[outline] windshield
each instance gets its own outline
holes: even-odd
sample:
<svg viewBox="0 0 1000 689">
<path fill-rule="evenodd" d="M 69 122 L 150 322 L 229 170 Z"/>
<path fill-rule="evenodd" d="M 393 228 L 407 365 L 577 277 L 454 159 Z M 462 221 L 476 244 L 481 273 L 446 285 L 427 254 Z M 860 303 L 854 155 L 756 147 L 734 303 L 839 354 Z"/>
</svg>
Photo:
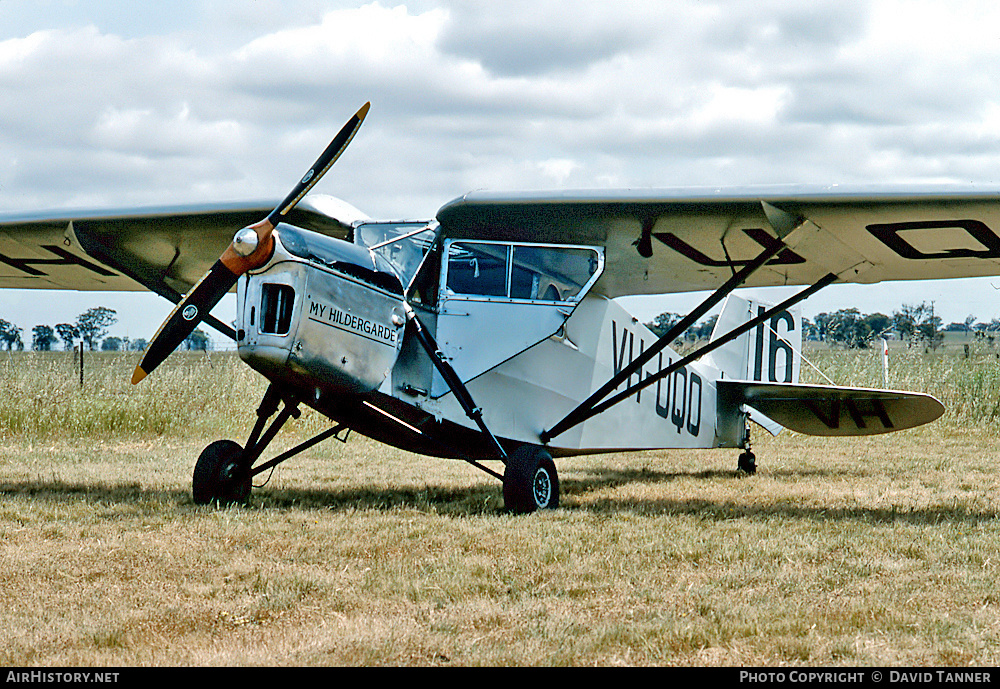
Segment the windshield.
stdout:
<svg viewBox="0 0 1000 689">
<path fill-rule="evenodd" d="M 434 226 L 425 222 L 375 222 L 360 224 L 355 230 L 355 240 L 357 244 L 371 249 L 383 258 L 395 269 L 404 285 L 409 284 L 434 237 Z"/>
</svg>

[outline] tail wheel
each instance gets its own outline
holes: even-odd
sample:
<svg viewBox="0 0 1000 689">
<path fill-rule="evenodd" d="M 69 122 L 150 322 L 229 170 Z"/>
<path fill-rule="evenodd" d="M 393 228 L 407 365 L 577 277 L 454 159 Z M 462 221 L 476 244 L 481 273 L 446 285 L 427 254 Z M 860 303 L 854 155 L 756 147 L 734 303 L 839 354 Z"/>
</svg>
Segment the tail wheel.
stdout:
<svg viewBox="0 0 1000 689">
<path fill-rule="evenodd" d="M 505 505 L 508 511 L 521 514 L 533 512 L 540 509 L 556 509 L 559 504 L 559 479 L 551 456 L 544 448 L 525 445 L 514 451 L 508 458 L 503 480 L 503 491 Z"/>
<path fill-rule="evenodd" d="M 251 491 L 251 477 L 242 465 L 241 458 L 243 450 L 239 444 L 230 440 L 219 440 L 210 444 L 203 450 L 196 463 L 193 475 L 193 499 L 196 504 L 206 504 L 216 501 L 222 504 L 246 503 Z"/>
<path fill-rule="evenodd" d="M 755 474 L 757 469 L 756 465 L 755 456 L 751 451 L 745 451 L 739 455 L 738 462 L 738 469 L 749 475 Z"/>
</svg>

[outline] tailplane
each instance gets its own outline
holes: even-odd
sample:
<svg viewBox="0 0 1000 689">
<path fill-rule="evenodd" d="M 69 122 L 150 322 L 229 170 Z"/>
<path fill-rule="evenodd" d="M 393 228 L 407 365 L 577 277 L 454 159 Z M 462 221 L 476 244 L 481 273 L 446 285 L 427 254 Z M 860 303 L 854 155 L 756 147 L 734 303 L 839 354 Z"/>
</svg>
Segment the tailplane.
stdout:
<svg viewBox="0 0 1000 689">
<path fill-rule="evenodd" d="M 911 428 L 934 421 L 944 413 L 944 407 L 937 399 L 927 394 L 898 391 L 847 387 L 769 383 L 721 380 L 717 382 L 721 402 L 731 409 L 747 409 L 754 420 L 754 414 L 764 414 L 772 422 L 800 433 L 819 436 L 854 436 L 880 434 Z"/>
<path fill-rule="evenodd" d="M 721 407 L 748 413 L 750 419 L 775 435 L 783 428 L 810 435 L 829 436 L 849 436 L 879 434 L 910 428 L 931 422 L 942 415 L 944 407 L 937 399 L 925 394 L 888 390 L 798 384 L 801 359 L 801 319 L 799 309 L 780 312 L 712 352 L 712 364 L 721 371 L 717 384 Z M 771 306 L 765 303 L 730 295 L 724 305 L 711 336 L 711 341 L 717 341 L 745 323 L 765 313 Z"/>
</svg>

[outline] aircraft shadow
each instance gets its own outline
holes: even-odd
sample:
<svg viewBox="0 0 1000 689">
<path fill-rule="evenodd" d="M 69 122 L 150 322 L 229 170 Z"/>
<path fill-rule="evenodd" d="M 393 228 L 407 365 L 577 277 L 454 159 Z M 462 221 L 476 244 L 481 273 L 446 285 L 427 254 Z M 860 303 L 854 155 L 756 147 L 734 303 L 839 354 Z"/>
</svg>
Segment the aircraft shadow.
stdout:
<svg viewBox="0 0 1000 689">
<path fill-rule="evenodd" d="M 597 490 L 632 483 L 660 483 L 693 478 L 709 481 L 754 479 L 736 479 L 736 471 L 660 472 L 644 470 L 612 470 L 597 472 L 593 476 L 564 479 L 560 488 L 564 497 L 562 509 L 610 515 L 629 512 L 645 515 L 692 515 L 720 521 L 776 517 L 822 521 L 859 520 L 876 523 L 895 522 L 923 524 L 940 522 L 974 524 L 995 520 L 1000 514 L 999 510 L 974 510 L 952 503 L 912 509 L 904 506 L 874 507 L 863 506 L 825 507 L 821 505 L 803 505 L 791 499 L 749 504 L 735 500 L 713 500 L 701 498 L 607 497 L 576 505 L 574 498 Z M 501 488 L 498 483 L 486 482 L 464 488 L 367 486 L 338 489 L 261 488 L 255 490 L 249 508 L 258 510 L 311 509 L 337 512 L 404 509 L 449 516 L 495 515 L 503 512 Z M 127 504 L 152 513 L 160 512 L 172 505 L 181 510 L 210 509 L 194 505 L 188 489 L 151 489 L 138 483 L 111 484 L 32 480 L 0 482 L 0 498 L 23 496 L 45 503 L 73 503 L 83 501 L 113 505 Z"/>
<path fill-rule="evenodd" d="M 85 501 L 136 505 L 144 503 L 159 505 L 166 503 L 182 504 L 191 501 L 190 492 L 178 489 L 152 489 L 137 483 L 70 482 L 54 479 L 52 480 L 27 480 L 22 482 L 10 481 L 0 482 L 0 497 L 10 497 L 25 496 L 35 500 L 53 503 L 64 503 Z"/>
</svg>

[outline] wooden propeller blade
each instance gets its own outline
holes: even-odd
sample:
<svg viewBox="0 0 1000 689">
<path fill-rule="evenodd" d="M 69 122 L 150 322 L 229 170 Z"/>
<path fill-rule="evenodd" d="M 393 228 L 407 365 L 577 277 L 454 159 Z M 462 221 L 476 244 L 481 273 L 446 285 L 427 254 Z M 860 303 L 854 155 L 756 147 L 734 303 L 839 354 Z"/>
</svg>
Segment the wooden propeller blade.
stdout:
<svg viewBox="0 0 1000 689">
<path fill-rule="evenodd" d="M 154 336 L 134 372 L 131 381 L 135 385 L 142 380 L 150 373 L 190 335 L 211 309 L 235 284 L 239 276 L 235 274 L 219 260 L 212 267 L 186 296 L 179 302 Z"/>
<path fill-rule="evenodd" d="M 282 202 L 263 220 L 250 227 L 257 235 L 256 249 L 248 255 L 242 255 L 232 243 L 220 258 L 185 297 L 179 302 L 154 336 L 132 376 L 132 384 L 138 384 L 187 338 L 210 311 L 235 284 L 240 276 L 249 270 L 264 265 L 270 257 L 273 249 L 271 234 L 281 220 L 325 174 L 341 155 L 360 127 L 370 108 L 370 103 L 365 103 L 337 134 L 316 161 Z"/>
<path fill-rule="evenodd" d="M 272 226 L 276 226 L 283 216 L 290 212 L 301 199 L 325 174 L 340 156 L 354 137 L 360 127 L 370 108 L 370 102 L 366 102 L 348 122 L 342 128 L 296 186 L 280 204 L 269 215 L 267 219 Z"/>
</svg>

